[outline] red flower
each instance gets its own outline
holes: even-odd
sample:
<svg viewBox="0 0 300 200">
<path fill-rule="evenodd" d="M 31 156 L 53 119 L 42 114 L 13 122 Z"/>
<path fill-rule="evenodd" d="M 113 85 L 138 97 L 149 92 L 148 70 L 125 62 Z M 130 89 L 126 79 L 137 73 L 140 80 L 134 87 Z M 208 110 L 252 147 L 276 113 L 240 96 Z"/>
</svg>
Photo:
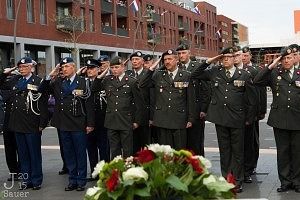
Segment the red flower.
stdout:
<svg viewBox="0 0 300 200">
<path fill-rule="evenodd" d="M 153 151 L 152 153 L 152 151 L 147 149 L 144 149 L 138 152 L 137 153 L 137 157 L 135 157 L 135 161 L 136 160 L 140 163 L 142 164 L 147 163 L 155 159 L 155 155 Z"/>
<path fill-rule="evenodd" d="M 230 172 L 231 173 L 228 173 L 226 178 L 227 182 L 232 184 L 235 185 L 236 185 L 236 183 L 234 175 Z M 236 194 L 236 187 L 232 189 L 231 190 L 234 195 Z"/>
<path fill-rule="evenodd" d="M 107 189 L 109 192 L 113 192 L 116 188 L 119 182 L 119 174 L 118 170 L 113 170 L 111 177 L 106 181 L 106 185 Z"/>
<path fill-rule="evenodd" d="M 203 173 L 203 169 L 199 160 L 200 159 L 190 157 L 186 159 L 187 162 L 191 164 L 193 168 L 197 173 L 201 174 Z"/>
</svg>

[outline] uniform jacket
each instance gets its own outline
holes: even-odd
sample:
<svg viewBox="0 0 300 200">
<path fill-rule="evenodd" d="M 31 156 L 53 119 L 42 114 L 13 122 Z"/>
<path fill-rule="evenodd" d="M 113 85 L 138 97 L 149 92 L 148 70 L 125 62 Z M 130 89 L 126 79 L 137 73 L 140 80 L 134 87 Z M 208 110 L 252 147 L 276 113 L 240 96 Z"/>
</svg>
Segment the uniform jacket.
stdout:
<svg viewBox="0 0 300 200">
<path fill-rule="evenodd" d="M 286 72 L 280 65 L 278 68 L 270 70 L 266 67 L 260 71 L 260 73 L 255 77 L 254 82 L 256 85 L 263 86 L 270 86 L 272 90 L 273 96 L 273 101 L 271 105 L 271 108 L 268 121 L 268 125 L 277 128 L 289 130 L 300 130 L 300 125 L 299 121 L 300 115 L 300 69 L 295 69 L 292 80 Z"/>
<path fill-rule="evenodd" d="M 150 114 L 150 89 L 148 88 L 140 88 L 139 90 L 141 94 L 143 100 L 142 109 L 143 109 L 143 113 L 142 117 L 140 121 L 142 126 L 148 126 L 149 122 Z M 143 69 L 141 73 L 137 76 L 135 74 L 134 70 L 130 70 L 126 71 L 127 76 L 128 75 L 136 78 L 138 82 L 140 81 L 141 77 L 143 77 L 147 70 L 145 69 Z"/>
<path fill-rule="evenodd" d="M 55 106 L 53 116 L 51 121 L 52 125 L 61 130 L 66 131 L 85 131 L 87 126 L 94 127 L 95 114 L 93 110 L 94 108 L 94 104 L 92 100 L 91 95 L 88 99 L 82 98 L 74 98 L 77 100 L 73 101 L 74 97 L 73 92 L 75 90 L 81 90 L 85 93 L 87 93 L 89 89 L 88 82 L 85 78 L 76 75 L 74 80 L 71 85 L 73 85 L 74 90 L 67 94 L 63 94 L 63 84 L 65 84 L 65 79 L 58 77 L 53 80 L 44 80 L 40 87 L 40 91 L 44 92 L 49 91 L 54 96 L 55 100 Z"/>
<path fill-rule="evenodd" d="M 195 96 L 193 86 L 190 81 L 190 72 L 178 68 L 178 71 L 173 81 L 169 76 L 167 70 L 147 71 L 147 72 L 140 82 L 140 87 L 152 87 L 156 90 L 154 91 L 155 99 L 155 107 L 153 119 L 155 126 L 163 128 L 172 129 L 185 129 L 187 122 L 195 122 Z"/>
<path fill-rule="evenodd" d="M 257 99 L 257 95 L 256 90 L 253 84 L 249 74 L 244 70 L 236 69 L 234 75 L 230 79 L 226 77 L 225 70 L 222 66 L 215 66 L 205 69 L 209 65 L 206 63 L 202 63 L 192 74 L 192 79 L 198 79 L 202 80 L 211 81 L 211 86 L 212 94 L 210 104 L 208 109 L 207 120 L 219 125 L 235 128 L 243 128 L 247 120 L 250 123 L 252 123 L 255 117 L 256 113 Z"/>
<path fill-rule="evenodd" d="M 0 84 L 1 89 L 11 91 L 8 98 L 11 99 L 6 102 L 5 109 L 9 114 L 8 129 L 15 132 L 24 133 L 39 133 L 39 127 L 44 128 L 47 126 L 48 119 L 47 104 L 47 93 L 41 96 L 38 101 L 33 101 L 31 106 L 31 102 L 27 102 L 27 97 L 29 90 L 27 89 L 27 85 L 30 84 L 38 86 L 40 85 L 42 79 L 35 75 L 32 75 L 28 80 L 22 89 L 18 87 L 18 86 L 22 80 L 22 75 L 17 75 L 13 76 L 8 80 L 6 82 L 7 75 L 3 73 L 0 76 Z M 37 91 L 32 91 L 33 94 L 37 94 Z"/>
<path fill-rule="evenodd" d="M 202 112 L 206 113 L 208 109 L 208 107 L 210 100 L 210 96 L 209 83 L 206 81 L 201 80 L 197 79 L 193 79 L 192 82 L 194 88 L 195 96 L 195 101 L 197 114 L 196 117 L 199 118 L 199 113 Z M 200 63 L 192 61 L 190 61 L 189 66 L 185 69 L 191 73 L 194 72 L 197 67 Z M 180 62 L 179 67 L 182 68 L 183 64 L 182 65 Z"/>
<path fill-rule="evenodd" d="M 107 104 L 105 120 L 104 126 L 109 129 L 118 130 L 131 130 L 133 123 L 141 124 L 142 114 L 143 116 L 142 108 L 143 100 L 140 92 L 137 85 L 137 80 L 131 76 L 125 75 L 120 82 L 118 78 L 112 75 L 109 75 L 102 79 L 96 78 L 93 84 L 92 89 L 93 92 L 96 92 L 100 90 L 105 90 L 107 98 Z"/>
</svg>

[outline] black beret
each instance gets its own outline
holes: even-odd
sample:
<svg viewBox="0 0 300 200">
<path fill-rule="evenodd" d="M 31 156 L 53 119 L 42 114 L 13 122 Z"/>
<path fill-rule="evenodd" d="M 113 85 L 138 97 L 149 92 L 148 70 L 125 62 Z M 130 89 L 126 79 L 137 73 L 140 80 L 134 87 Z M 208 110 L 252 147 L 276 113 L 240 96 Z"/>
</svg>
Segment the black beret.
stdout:
<svg viewBox="0 0 300 200">
<path fill-rule="evenodd" d="M 134 52 L 134 53 L 130 55 L 130 59 L 131 61 L 132 57 L 138 57 L 143 58 L 143 56 L 142 52 L 138 51 Z"/>
<path fill-rule="evenodd" d="M 118 65 L 122 64 L 122 60 L 121 57 L 117 56 L 113 57 L 110 61 L 110 66 Z"/>
<path fill-rule="evenodd" d="M 98 57 L 98 61 L 101 62 L 109 61 L 109 57 L 106 55 L 101 55 L 99 59 Z"/>
<path fill-rule="evenodd" d="M 219 53 L 224 54 L 233 54 L 234 53 L 234 49 L 231 47 L 229 47 L 224 49 Z"/>
<path fill-rule="evenodd" d="M 74 63 L 74 62 L 73 58 L 69 57 L 67 57 L 63 58 L 60 62 L 60 64 L 61 66 L 68 63 Z"/>
<path fill-rule="evenodd" d="M 189 45 L 185 44 L 182 44 L 178 46 L 176 50 L 176 51 L 189 50 L 189 48 L 190 50 Z"/>
<path fill-rule="evenodd" d="M 236 46 L 232 47 L 234 52 L 237 52 L 242 50 L 240 46 Z"/>
<path fill-rule="evenodd" d="M 101 64 L 98 60 L 92 59 L 88 59 L 86 63 L 87 68 L 92 68 L 101 66 Z"/>
<path fill-rule="evenodd" d="M 17 66 L 19 66 L 21 64 L 32 64 L 33 62 L 31 58 L 29 57 L 24 57 L 22 58 L 18 61 Z"/>
<path fill-rule="evenodd" d="M 299 45 L 296 44 L 292 44 L 288 46 L 291 50 L 292 48 L 292 52 L 295 53 L 300 51 L 300 49 Z"/>
<path fill-rule="evenodd" d="M 243 53 L 247 53 L 247 52 L 251 53 L 251 51 L 249 47 L 247 46 L 245 47 L 243 47 L 242 50 Z"/>
<path fill-rule="evenodd" d="M 153 59 L 153 55 L 147 54 L 143 56 L 144 61 L 149 61 Z"/>
<path fill-rule="evenodd" d="M 163 60 L 165 55 L 177 55 L 177 52 L 175 50 L 171 49 L 170 49 L 166 51 L 162 54 L 162 60 Z"/>
<path fill-rule="evenodd" d="M 283 47 L 281 50 L 280 55 L 283 57 L 288 55 L 292 53 L 292 49 L 289 47 Z"/>
</svg>

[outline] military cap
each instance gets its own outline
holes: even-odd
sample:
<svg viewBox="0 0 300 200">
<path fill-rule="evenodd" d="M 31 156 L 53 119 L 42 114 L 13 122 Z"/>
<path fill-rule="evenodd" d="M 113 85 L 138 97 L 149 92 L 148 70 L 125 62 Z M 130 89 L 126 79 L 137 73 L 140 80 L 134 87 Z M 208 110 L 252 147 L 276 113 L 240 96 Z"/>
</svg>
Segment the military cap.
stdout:
<svg viewBox="0 0 300 200">
<path fill-rule="evenodd" d="M 144 61 L 149 61 L 153 59 L 153 56 L 149 54 L 147 54 L 143 56 Z"/>
<path fill-rule="evenodd" d="M 292 44 L 287 47 L 291 48 L 293 53 L 299 52 L 300 50 L 300 49 L 299 45 L 295 44 Z"/>
<path fill-rule="evenodd" d="M 102 62 L 109 61 L 109 57 L 106 55 L 101 55 L 98 59 L 99 62 Z"/>
<path fill-rule="evenodd" d="M 246 46 L 242 48 L 242 52 L 245 53 L 249 52 L 250 54 L 251 52 L 251 51 L 249 47 L 247 46 Z"/>
<path fill-rule="evenodd" d="M 32 59 L 29 57 L 24 57 L 22 58 L 18 61 L 17 66 L 21 65 L 22 64 L 33 64 Z"/>
<path fill-rule="evenodd" d="M 236 46 L 232 47 L 234 52 L 234 53 L 242 50 L 240 46 Z"/>
<path fill-rule="evenodd" d="M 224 49 L 219 53 L 224 54 L 233 54 L 234 52 L 234 51 L 233 47 L 229 47 Z"/>
<path fill-rule="evenodd" d="M 63 58 L 60 62 L 60 64 L 61 66 L 68 63 L 74 63 L 74 62 L 73 58 L 69 57 L 67 57 Z"/>
<path fill-rule="evenodd" d="M 170 49 L 166 51 L 162 54 L 162 60 L 163 60 L 165 55 L 177 55 L 177 52 L 175 50 L 171 49 Z"/>
<path fill-rule="evenodd" d="M 283 57 L 288 55 L 292 53 L 292 49 L 289 47 L 283 47 L 281 50 L 280 55 Z"/>
<path fill-rule="evenodd" d="M 110 61 L 110 66 L 118 65 L 122 64 L 122 60 L 121 57 L 117 56 L 113 57 Z"/>
<path fill-rule="evenodd" d="M 86 63 L 87 68 L 92 68 L 101 66 L 101 64 L 98 60 L 92 59 L 88 59 Z"/>
<path fill-rule="evenodd" d="M 134 53 L 130 55 L 130 59 L 131 61 L 132 57 L 138 57 L 143 58 L 143 56 L 142 52 L 138 51 L 134 52 Z"/>
<path fill-rule="evenodd" d="M 189 45 L 185 44 L 181 44 L 177 47 L 176 51 L 189 50 L 189 48 L 190 50 Z"/>
</svg>

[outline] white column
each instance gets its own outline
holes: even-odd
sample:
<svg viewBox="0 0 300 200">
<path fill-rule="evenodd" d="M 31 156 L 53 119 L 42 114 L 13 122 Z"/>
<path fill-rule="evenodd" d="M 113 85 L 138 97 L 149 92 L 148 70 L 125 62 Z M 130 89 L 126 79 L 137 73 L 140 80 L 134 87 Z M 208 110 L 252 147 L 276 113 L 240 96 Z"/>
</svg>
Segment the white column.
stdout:
<svg viewBox="0 0 300 200">
<path fill-rule="evenodd" d="M 25 56 L 25 52 L 24 45 L 25 47 L 24 43 L 17 43 L 16 48 L 16 61 L 18 62 L 21 58 Z"/>
<path fill-rule="evenodd" d="M 51 71 L 53 67 L 54 69 L 55 65 L 55 54 L 54 45 L 50 45 L 52 46 L 49 46 L 45 48 L 46 54 L 46 74 L 49 74 Z"/>
<path fill-rule="evenodd" d="M 94 59 L 98 59 L 100 56 L 100 50 L 94 50 L 93 53 L 93 57 Z"/>
</svg>

